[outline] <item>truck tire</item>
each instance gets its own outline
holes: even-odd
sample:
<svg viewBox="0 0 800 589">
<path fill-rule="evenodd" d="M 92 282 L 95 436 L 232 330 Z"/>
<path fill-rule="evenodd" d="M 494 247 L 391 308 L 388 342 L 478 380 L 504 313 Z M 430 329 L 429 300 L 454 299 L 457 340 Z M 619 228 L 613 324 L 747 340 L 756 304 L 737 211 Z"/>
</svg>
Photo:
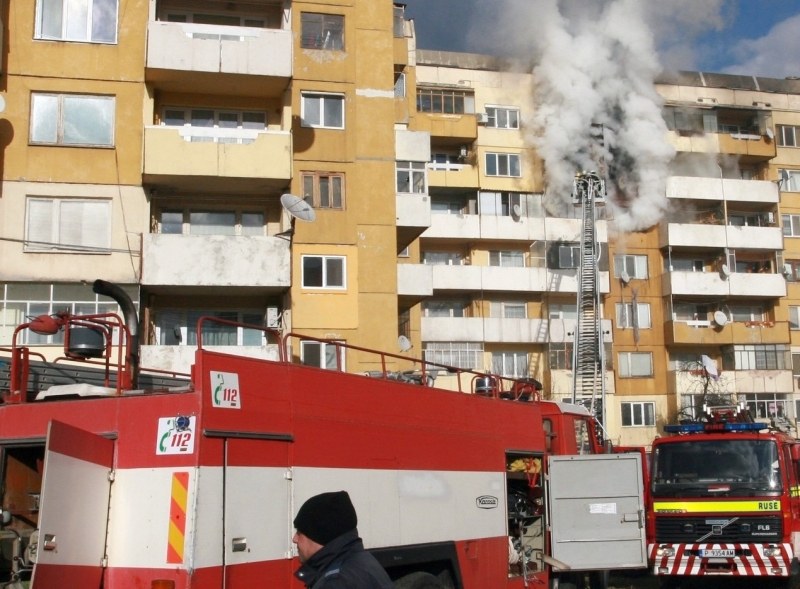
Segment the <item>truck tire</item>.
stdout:
<svg viewBox="0 0 800 589">
<path fill-rule="evenodd" d="M 444 586 L 438 578 L 434 575 L 426 572 L 418 571 L 402 577 L 394 581 L 394 589 L 444 589 Z"/>
</svg>

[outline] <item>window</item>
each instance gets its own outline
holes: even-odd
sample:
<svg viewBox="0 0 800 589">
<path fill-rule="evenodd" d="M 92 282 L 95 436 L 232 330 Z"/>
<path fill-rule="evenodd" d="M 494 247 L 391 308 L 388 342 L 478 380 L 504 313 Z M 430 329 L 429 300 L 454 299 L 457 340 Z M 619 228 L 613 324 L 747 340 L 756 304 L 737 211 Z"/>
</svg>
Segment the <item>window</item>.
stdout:
<svg viewBox="0 0 800 589">
<path fill-rule="evenodd" d="M 399 161 L 396 164 L 396 189 L 397 193 L 408 193 L 427 194 L 426 175 L 426 166 L 424 162 Z"/>
<path fill-rule="evenodd" d="M 301 116 L 302 126 L 307 127 L 338 129 L 344 129 L 344 96 L 337 94 L 307 93 L 302 93 Z"/>
<path fill-rule="evenodd" d="M 344 17 L 340 15 L 309 13 L 301 13 L 301 47 L 308 49 L 331 50 L 344 50 Z"/>
<path fill-rule="evenodd" d="M 458 215 L 469 214 L 470 208 L 470 203 L 463 198 L 458 196 L 439 196 L 431 198 L 431 212 L 434 214 L 451 214 Z"/>
<path fill-rule="evenodd" d="M 792 372 L 793 376 L 800 376 L 800 353 L 792 353 Z M 800 415 L 798 412 L 797 415 Z"/>
<path fill-rule="evenodd" d="M 451 252 L 443 251 L 439 252 L 435 251 L 427 251 L 423 253 L 422 258 L 423 264 L 434 265 L 463 265 L 465 262 L 463 255 L 458 252 Z"/>
<path fill-rule="evenodd" d="M 784 260 L 784 275 L 787 281 L 792 282 L 796 282 L 800 281 L 800 260 Z"/>
<path fill-rule="evenodd" d="M 318 256 L 304 255 L 302 258 L 302 286 L 305 288 L 327 288 L 344 289 L 346 285 L 345 282 L 345 258 L 340 256 Z"/>
<path fill-rule="evenodd" d="M 577 319 L 577 303 L 550 303 L 548 307 L 548 319 L 573 320 Z"/>
<path fill-rule="evenodd" d="M 791 366 L 791 354 L 789 346 L 783 345 L 737 345 L 724 347 L 722 351 L 722 370 L 788 370 Z"/>
<path fill-rule="evenodd" d="M 638 328 L 647 329 L 651 328 L 650 303 L 616 303 L 616 320 L 617 328 L 623 329 L 628 328 Z"/>
<path fill-rule="evenodd" d="M 653 402 L 621 402 L 622 420 L 622 426 L 655 426 L 655 408 Z"/>
<path fill-rule="evenodd" d="M 777 145 L 781 147 L 800 147 L 800 127 L 791 125 L 776 125 L 776 129 Z"/>
<path fill-rule="evenodd" d="M 35 144 L 81 146 L 100 146 L 109 147 L 114 145 L 115 98 L 107 96 L 33 93 L 31 108 L 30 141 Z"/>
<path fill-rule="evenodd" d="M 782 219 L 783 235 L 787 237 L 800 237 L 800 214 L 783 214 Z"/>
<path fill-rule="evenodd" d="M 729 311 L 730 319 L 735 322 L 759 322 L 765 320 L 766 312 L 767 311 L 764 305 L 756 304 L 749 305 L 747 304 L 731 304 L 729 307 Z"/>
<path fill-rule="evenodd" d="M 117 22 L 118 0 L 36 0 L 36 11 L 35 38 L 40 39 L 99 43 L 117 43 Z"/>
<path fill-rule="evenodd" d="M 395 4 L 393 8 L 393 36 L 396 38 L 403 38 L 405 35 L 405 28 L 404 24 L 405 20 L 405 6 Z"/>
<path fill-rule="evenodd" d="M 474 93 L 470 91 L 448 88 L 428 88 L 418 87 L 417 92 L 417 110 L 420 112 L 446 114 L 457 114 L 474 113 Z"/>
<path fill-rule="evenodd" d="M 189 9 L 185 10 L 175 9 L 167 3 L 159 3 L 157 20 L 172 22 L 217 25 L 231 27 L 270 28 L 280 28 L 279 22 L 281 17 L 274 13 L 270 15 L 266 7 L 260 12 L 240 12 L 236 14 L 217 12 L 206 10 L 202 12 L 193 12 Z M 238 41 L 243 38 L 238 35 L 231 35 L 228 31 L 214 34 L 207 29 L 192 30 L 186 28 L 185 33 L 193 38 L 220 40 L 231 40 Z M 198 6 L 201 10 L 208 7 Z M 241 6 L 236 8 L 241 10 Z"/>
<path fill-rule="evenodd" d="M 301 363 L 307 365 L 332 370 L 345 370 L 345 348 L 332 342 L 301 341 Z M 337 349 L 338 351 L 338 364 L 337 361 Z"/>
<path fill-rule="evenodd" d="M 496 318 L 517 319 L 527 319 L 527 306 L 524 302 L 510 301 L 505 301 L 501 302 L 497 301 L 492 301 L 490 304 L 490 317 Z"/>
<path fill-rule="evenodd" d="M 789 306 L 789 326 L 791 330 L 800 330 L 800 306 Z"/>
<path fill-rule="evenodd" d="M 519 154 L 498 153 L 485 153 L 485 172 L 487 176 L 496 176 L 521 177 L 520 162 L 520 158 Z"/>
<path fill-rule="evenodd" d="M 478 342 L 428 342 L 425 347 L 424 354 L 424 358 L 428 362 L 465 369 L 477 370 L 481 368 L 483 351 L 482 344 Z"/>
<path fill-rule="evenodd" d="M 557 268 L 564 269 L 578 268 L 580 265 L 580 260 L 581 250 L 579 245 L 575 244 L 562 244 L 557 246 L 558 262 Z"/>
<path fill-rule="evenodd" d="M 506 129 L 519 129 L 519 109 L 506 107 L 491 107 L 487 106 L 485 110 L 488 118 L 487 127 Z"/>
<path fill-rule="evenodd" d="M 783 169 L 779 171 L 779 190 L 791 192 L 800 192 L 800 170 L 793 170 Z"/>
<path fill-rule="evenodd" d="M 214 235 L 262 236 L 266 234 L 265 211 L 249 210 L 243 210 L 163 209 L 158 215 L 158 231 L 163 234 Z"/>
<path fill-rule="evenodd" d="M 637 279 L 645 279 L 648 277 L 647 260 L 647 255 L 614 255 L 614 278 L 620 278 L 624 271 L 630 278 Z"/>
<path fill-rule="evenodd" d="M 468 302 L 461 300 L 429 300 L 422 303 L 423 315 L 426 317 L 455 317 L 459 318 L 467 316 L 467 312 Z"/>
<path fill-rule="evenodd" d="M 344 209 L 344 174 L 336 173 L 302 173 L 301 175 L 303 190 L 303 197 L 310 205 L 316 208 Z"/>
<path fill-rule="evenodd" d="M 12 335 L 17 326 L 39 315 L 49 315 L 65 310 L 72 314 L 87 314 L 114 313 L 123 316 L 118 304 L 108 297 L 94 293 L 90 285 L 74 284 L 26 283 L 22 282 L 6 283 L 0 282 L 0 345 L 9 346 L 12 342 Z M 50 344 L 63 344 L 63 330 L 54 335 L 40 335 L 27 329 L 19 332 L 17 343 L 23 345 Z M 138 307 L 138 285 L 119 285 L 128 294 L 136 307 Z"/>
<path fill-rule="evenodd" d="M 259 132 L 266 129 L 267 114 L 262 111 L 219 110 L 215 109 L 197 108 L 167 107 L 163 110 L 162 119 L 162 125 L 169 126 L 184 127 L 181 132 L 182 137 L 187 141 L 194 142 L 207 142 L 248 144 L 255 141 Z"/>
<path fill-rule="evenodd" d="M 551 370 L 572 370 L 573 358 L 573 344 L 568 342 L 564 342 L 560 343 L 551 343 L 548 350 L 549 362 L 549 366 Z"/>
<path fill-rule="evenodd" d="M 528 217 L 528 198 L 530 195 L 525 193 L 503 192 L 483 192 L 479 192 L 480 214 L 490 216 L 506 216 L 515 218 Z"/>
<path fill-rule="evenodd" d="M 512 251 L 497 250 L 489 252 L 489 266 L 514 267 L 525 267 L 524 253 L 521 251 Z"/>
<path fill-rule="evenodd" d="M 750 413 L 753 418 L 785 418 L 789 416 L 789 402 L 784 394 L 766 393 L 757 394 L 753 393 L 740 395 L 740 400 L 744 400 Z"/>
<path fill-rule="evenodd" d="M 648 352 L 619 352 L 618 357 L 619 377 L 624 378 L 647 377 L 653 376 L 652 359 L 652 354 Z"/>
<path fill-rule="evenodd" d="M 110 200 L 91 199 L 44 198 L 31 197 L 27 198 L 25 251 L 66 251 L 88 253 L 110 253 L 111 237 L 111 218 L 112 206 Z"/>
<path fill-rule="evenodd" d="M 406 98 L 406 76 L 405 72 L 395 72 L 394 97 L 397 98 Z"/>
<path fill-rule="evenodd" d="M 155 312 L 155 334 L 159 345 L 182 346 L 186 345 L 193 346 L 197 345 L 197 325 L 200 318 L 206 316 L 234 322 L 260 325 L 264 325 L 264 311 L 255 309 L 248 310 L 192 309 L 160 309 Z M 261 330 L 237 325 L 208 321 L 203 323 L 203 331 L 202 336 L 204 345 L 231 346 L 260 346 L 264 344 L 264 334 Z"/>
<path fill-rule="evenodd" d="M 524 378 L 529 376 L 529 370 L 528 353 L 517 351 L 492 352 L 492 372 L 508 378 Z"/>
<path fill-rule="evenodd" d="M 451 153 L 432 153 L 429 167 L 433 170 L 460 170 L 464 168 L 465 157 L 463 157 L 459 154 Z"/>
</svg>

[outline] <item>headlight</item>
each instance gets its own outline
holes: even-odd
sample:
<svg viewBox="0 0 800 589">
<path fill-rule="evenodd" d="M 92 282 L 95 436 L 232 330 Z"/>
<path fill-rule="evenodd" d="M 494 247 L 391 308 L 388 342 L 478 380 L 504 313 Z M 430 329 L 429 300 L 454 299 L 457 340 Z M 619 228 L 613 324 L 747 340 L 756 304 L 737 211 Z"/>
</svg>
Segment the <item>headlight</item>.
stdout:
<svg viewBox="0 0 800 589">
<path fill-rule="evenodd" d="M 770 545 L 763 547 L 763 557 L 774 557 L 779 556 L 781 552 L 779 546 Z"/>
<path fill-rule="evenodd" d="M 656 555 L 662 557 L 673 557 L 675 554 L 675 549 L 670 546 L 659 546 L 656 551 Z"/>
</svg>

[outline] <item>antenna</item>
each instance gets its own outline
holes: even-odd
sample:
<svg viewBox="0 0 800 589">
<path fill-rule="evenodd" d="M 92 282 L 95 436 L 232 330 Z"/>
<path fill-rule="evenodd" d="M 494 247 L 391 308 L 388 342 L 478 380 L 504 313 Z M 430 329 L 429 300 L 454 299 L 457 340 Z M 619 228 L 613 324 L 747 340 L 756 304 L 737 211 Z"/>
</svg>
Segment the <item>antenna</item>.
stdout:
<svg viewBox="0 0 800 589">
<path fill-rule="evenodd" d="M 294 218 L 310 222 L 314 221 L 316 216 L 314 210 L 306 201 L 299 197 L 289 193 L 284 193 L 280 198 L 281 206 Z"/>
<path fill-rule="evenodd" d="M 400 335 L 397 340 L 398 346 L 401 352 L 407 352 L 413 347 L 409 339 L 405 335 Z"/>
<path fill-rule="evenodd" d="M 631 276 L 629 275 L 625 269 L 623 269 L 620 275 L 620 280 L 624 283 L 622 284 L 627 284 L 631 281 Z"/>
</svg>

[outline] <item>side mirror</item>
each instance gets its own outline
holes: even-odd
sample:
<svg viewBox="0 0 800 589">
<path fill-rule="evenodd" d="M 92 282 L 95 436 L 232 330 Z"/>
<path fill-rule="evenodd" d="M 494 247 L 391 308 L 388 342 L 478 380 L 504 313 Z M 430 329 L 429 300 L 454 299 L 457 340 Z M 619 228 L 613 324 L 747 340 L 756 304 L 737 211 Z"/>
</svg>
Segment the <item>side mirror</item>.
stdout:
<svg viewBox="0 0 800 589">
<path fill-rule="evenodd" d="M 800 444 L 793 444 L 790 448 L 790 452 L 792 460 L 796 462 L 800 460 Z"/>
<path fill-rule="evenodd" d="M 0 508 L 0 527 L 7 525 L 11 522 L 12 516 L 11 512 L 5 509 Z"/>
</svg>

